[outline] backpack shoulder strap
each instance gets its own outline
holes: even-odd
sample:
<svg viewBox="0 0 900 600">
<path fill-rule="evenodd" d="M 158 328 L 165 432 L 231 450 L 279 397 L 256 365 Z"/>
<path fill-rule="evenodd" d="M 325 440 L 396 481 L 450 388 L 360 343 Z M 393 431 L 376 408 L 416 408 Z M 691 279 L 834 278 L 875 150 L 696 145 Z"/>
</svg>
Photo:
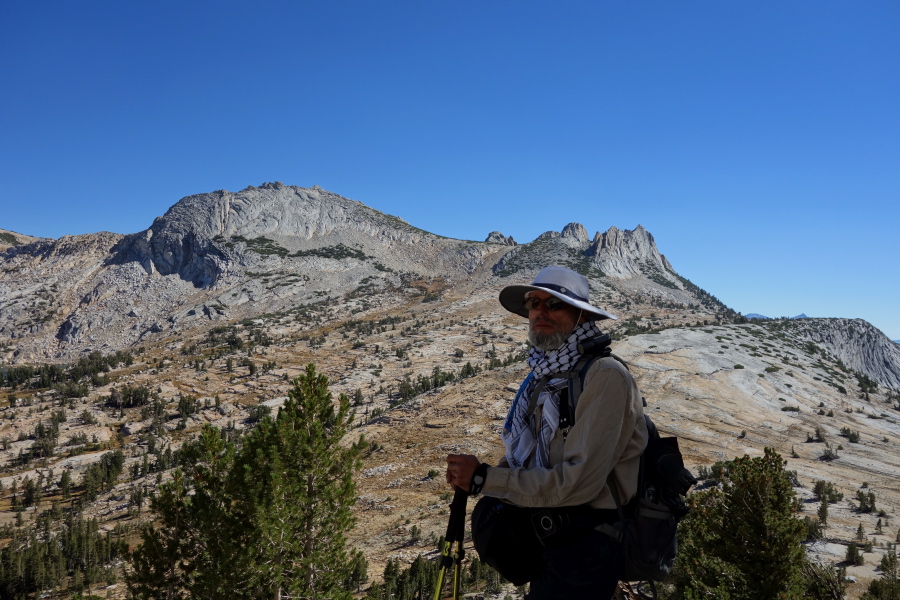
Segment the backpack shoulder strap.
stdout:
<svg viewBox="0 0 900 600">
<path fill-rule="evenodd" d="M 569 376 L 565 374 L 546 375 L 538 379 L 530 393 L 529 402 L 525 412 L 529 420 L 534 413 L 539 397 L 544 388 L 551 379 Z M 527 387 L 534 378 L 534 373 L 531 371 L 522 383 L 508 413 L 504 428 L 508 430 L 511 428 L 512 421 L 516 413 L 516 407 Z"/>
<path fill-rule="evenodd" d="M 581 357 L 573 369 L 562 375 L 568 378 L 568 392 L 566 398 L 561 398 L 559 407 L 560 419 L 559 427 L 563 431 L 564 439 L 574 422 L 574 414 L 578 399 L 582 393 L 585 375 L 591 364 L 596 360 L 611 355 L 610 347 L 611 339 L 607 333 L 584 341 L 578 347 Z"/>
<path fill-rule="evenodd" d="M 581 358 L 569 375 L 569 403 L 573 412 L 583 389 L 584 379 L 589 368 L 595 360 L 609 356 L 616 356 L 611 353 L 610 343 L 611 339 L 607 333 L 587 340 L 578 345 L 578 349 L 581 354 Z M 574 413 L 572 417 L 574 420 Z"/>
<path fill-rule="evenodd" d="M 530 418 L 534 413 L 537 402 L 540 395 L 544 388 L 551 378 L 550 376 L 545 376 L 538 380 L 538 381 L 531 393 L 526 413 Z"/>
</svg>

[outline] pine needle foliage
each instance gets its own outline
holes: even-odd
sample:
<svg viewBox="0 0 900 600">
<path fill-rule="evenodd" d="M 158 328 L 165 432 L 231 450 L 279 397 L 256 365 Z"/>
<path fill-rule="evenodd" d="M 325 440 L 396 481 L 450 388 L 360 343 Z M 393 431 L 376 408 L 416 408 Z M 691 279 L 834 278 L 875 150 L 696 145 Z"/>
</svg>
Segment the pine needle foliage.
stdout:
<svg viewBox="0 0 900 600">
<path fill-rule="evenodd" d="M 880 565 L 881 577 L 871 582 L 866 592 L 862 597 L 862 600 L 900 600 L 900 568 L 898 568 L 898 563 L 897 550 L 896 546 L 889 544 L 887 550 L 882 558 Z"/>
<path fill-rule="evenodd" d="M 249 578 L 261 589 L 288 592 L 292 597 L 323 598 L 351 597 L 341 588 L 353 566 L 346 548 L 346 533 L 355 525 L 351 509 L 356 500 L 354 477 L 361 467 L 362 438 L 354 445 L 342 445 L 341 441 L 349 429 L 352 419 L 349 399 L 342 393 L 336 410 L 328 388 L 327 376 L 316 374 L 313 366 L 309 365 L 304 375 L 297 379 L 287 401 L 276 418 L 263 420 L 247 439 L 237 461 L 237 479 L 245 500 L 258 554 L 253 557 L 254 568 Z"/>
<path fill-rule="evenodd" d="M 352 424 L 349 399 L 343 395 L 334 403 L 326 379 L 311 364 L 297 380 L 277 418 L 266 417 L 243 440 L 243 447 L 237 448 L 212 426 L 205 427 L 197 441 L 184 447 L 184 470 L 176 470 L 172 480 L 162 485 L 150 504 L 159 521 L 141 531 L 143 543 L 132 552 L 128 587 L 135 599 L 247 599 L 292 597 L 296 598 L 349 599 L 359 556 L 348 552 L 345 535 L 355 525 L 351 509 L 356 500 L 354 477 L 361 467 L 362 437 L 355 443 L 342 443 Z"/>
<path fill-rule="evenodd" d="M 692 511 L 679 529 L 680 548 L 673 577 L 675 590 L 672 597 L 681 600 L 698 600 L 702 598 L 715 598 L 719 600 L 790 600 L 803 598 L 806 587 L 802 571 L 805 559 L 802 543 L 806 533 L 804 525 L 794 514 L 794 494 L 784 461 L 773 449 L 766 448 L 764 456 L 752 458 L 746 455 L 731 462 L 722 486 L 694 494 L 691 498 Z"/>
</svg>

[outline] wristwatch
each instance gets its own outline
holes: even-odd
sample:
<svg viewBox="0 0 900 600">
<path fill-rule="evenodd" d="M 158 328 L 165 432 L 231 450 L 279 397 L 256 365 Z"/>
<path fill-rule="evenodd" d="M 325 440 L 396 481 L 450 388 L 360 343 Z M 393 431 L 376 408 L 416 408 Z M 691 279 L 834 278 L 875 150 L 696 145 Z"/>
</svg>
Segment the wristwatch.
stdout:
<svg viewBox="0 0 900 600">
<path fill-rule="evenodd" d="M 488 464 L 486 463 L 481 463 L 475 470 L 473 475 L 471 487 L 469 493 L 474 496 L 480 493 L 485 483 Z"/>
</svg>

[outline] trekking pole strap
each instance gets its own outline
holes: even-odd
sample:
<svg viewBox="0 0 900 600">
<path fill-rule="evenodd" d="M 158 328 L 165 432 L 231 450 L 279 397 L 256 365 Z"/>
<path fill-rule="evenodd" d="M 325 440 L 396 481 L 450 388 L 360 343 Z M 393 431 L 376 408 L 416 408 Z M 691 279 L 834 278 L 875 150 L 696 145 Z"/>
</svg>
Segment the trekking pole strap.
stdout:
<svg viewBox="0 0 900 600">
<path fill-rule="evenodd" d="M 445 541 L 451 543 L 456 540 L 460 530 L 464 530 L 466 504 L 468 493 L 457 487 L 456 486 L 453 499 L 450 505 L 450 512 L 445 537 Z"/>
<path fill-rule="evenodd" d="M 434 593 L 433 600 L 440 600 L 442 590 L 447 579 L 448 569 L 453 568 L 453 599 L 458 600 L 459 596 L 461 580 L 461 563 L 464 557 L 464 541 L 466 506 L 469 493 L 456 487 L 453 499 L 450 505 L 450 514 L 440 561 L 440 567 Z"/>
<path fill-rule="evenodd" d="M 458 489 L 455 493 L 453 503 L 451 503 L 451 515 L 456 509 L 456 519 L 454 537 L 454 541 L 457 545 L 456 549 L 457 551 L 455 555 L 451 552 L 458 569 L 465 556 L 464 542 L 465 530 L 466 505 L 469 493 Z"/>
</svg>

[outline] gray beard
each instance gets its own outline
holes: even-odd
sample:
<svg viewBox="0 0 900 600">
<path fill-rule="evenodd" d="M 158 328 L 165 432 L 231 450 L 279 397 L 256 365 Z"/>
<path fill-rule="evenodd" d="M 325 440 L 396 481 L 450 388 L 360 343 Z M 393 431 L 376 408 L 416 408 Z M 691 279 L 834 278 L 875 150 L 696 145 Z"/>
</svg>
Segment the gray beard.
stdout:
<svg viewBox="0 0 900 600">
<path fill-rule="evenodd" d="M 544 352 L 551 352 L 559 348 L 566 340 L 570 334 L 564 334 L 560 332 L 556 332 L 549 334 L 538 333 L 530 330 L 528 334 L 528 341 L 535 347 Z"/>
</svg>

